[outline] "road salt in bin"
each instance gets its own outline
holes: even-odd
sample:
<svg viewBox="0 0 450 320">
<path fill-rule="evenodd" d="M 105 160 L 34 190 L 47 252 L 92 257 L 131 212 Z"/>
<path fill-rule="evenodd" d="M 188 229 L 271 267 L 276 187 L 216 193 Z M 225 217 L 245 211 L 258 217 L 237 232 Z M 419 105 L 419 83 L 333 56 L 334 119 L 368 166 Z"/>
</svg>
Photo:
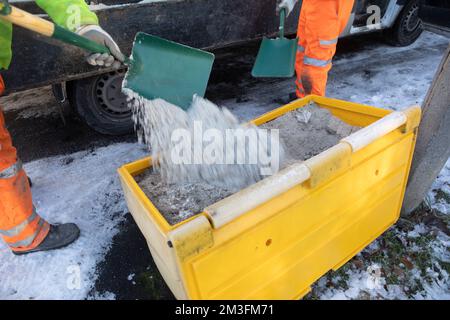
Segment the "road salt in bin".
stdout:
<svg viewBox="0 0 450 320">
<path fill-rule="evenodd" d="M 294 164 L 269 177 L 206 208 L 203 212 L 175 225 L 170 225 L 140 188 L 134 178 L 152 165 L 149 157 L 123 166 L 118 170 L 128 207 L 146 240 L 155 263 L 176 298 L 181 299 L 298 299 L 308 293 L 312 284 L 330 270 L 338 269 L 396 222 L 399 216 L 414 149 L 420 117 L 420 106 L 411 107 L 400 113 L 349 102 L 315 96 L 309 96 L 272 111 L 254 120 L 257 126 L 313 102 L 331 111 L 334 115 L 350 125 L 364 127 L 336 145 L 305 161 Z"/>
</svg>

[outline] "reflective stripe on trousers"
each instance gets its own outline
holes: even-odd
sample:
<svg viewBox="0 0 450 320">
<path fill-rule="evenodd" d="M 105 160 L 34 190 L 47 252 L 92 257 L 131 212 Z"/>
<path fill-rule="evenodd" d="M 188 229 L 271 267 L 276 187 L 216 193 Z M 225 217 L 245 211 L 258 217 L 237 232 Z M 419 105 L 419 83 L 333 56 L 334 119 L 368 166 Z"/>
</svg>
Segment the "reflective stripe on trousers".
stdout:
<svg viewBox="0 0 450 320">
<path fill-rule="evenodd" d="M 8 243 L 9 247 L 12 248 L 27 247 L 31 245 L 37 236 L 40 232 L 45 222 L 44 220 L 39 218 L 40 220 L 37 227 L 36 231 L 33 234 L 26 238 L 22 240 L 14 242 L 15 243 Z"/>
<path fill-rule="evenodd" d="M 308 65 L 320 67 L 324 67 L 328 66 L 331 62 L 331 60 L 322 60 L 306 56 L 304 56 L 303 60 L 303 64 Z"/>
<path fill-rule="evenodd" d="M 15 163 L 9 167 L 1 171 L 0 172 L 0 179 L 7 179 L 11 178 L 15 176 L 19 173 L 22 168 L 22 164 L 21 160 L 17 160 L 16 163 Z"/>
<path fill-rule="evenodd" d="M 337 44 L 338 40 L 338 38 L 333 38 L 335 39 L 327 40 L 319 40 L 319 43 L 322 45 L 330 45 Z"/>
<path fill-rule="evenodd" d="M 35 220 L 38 216 L 35 208 L 33 205 L 33 211 L 31 215 L 24 221 L 18 225 L 14 227 L 7 230 L 4 230 L 0 229 L 0 235 L 9 237 L 13 237 L 17 236 L 25 229 L 28 224 Z"/>
</svg>

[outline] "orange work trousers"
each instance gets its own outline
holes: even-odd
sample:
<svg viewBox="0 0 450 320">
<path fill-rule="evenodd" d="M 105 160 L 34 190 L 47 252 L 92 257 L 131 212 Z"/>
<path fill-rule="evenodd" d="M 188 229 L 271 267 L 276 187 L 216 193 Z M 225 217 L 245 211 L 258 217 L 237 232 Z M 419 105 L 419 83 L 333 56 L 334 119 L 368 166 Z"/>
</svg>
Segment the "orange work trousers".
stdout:
<svg viewBox="0 0 450 320">
<path fill-rule="evenodd" d="M 3 114 L 0 107 L 0 234 L 12 250 L 17 252 L 29 250 L 38 246 L 45 238 L 49 231 L 49 224 L 37 214 L 32 203 L 32 198 L 27 176 L 23 169 L 20 161 L 17 157 L 16 150 L 13 146 L 10 135 L 6 128 Z M 4 82 L 0 75 L 0 97 L 4 90 Z"/>
<path fill-rule="evenodd" d="M 354 4 L 354 0 L 303 0 L 299 21 L 297 34 L 299 39 L 296 60 L 296 93 L 299 98 L 312 94 L 324 96 L 326 92 L 326 85 L 329 71 L 332 66 L 332 59 L 336 51 L 336 47 L 339 35 L 344 29 L 349 19 Z"/>
</svg>

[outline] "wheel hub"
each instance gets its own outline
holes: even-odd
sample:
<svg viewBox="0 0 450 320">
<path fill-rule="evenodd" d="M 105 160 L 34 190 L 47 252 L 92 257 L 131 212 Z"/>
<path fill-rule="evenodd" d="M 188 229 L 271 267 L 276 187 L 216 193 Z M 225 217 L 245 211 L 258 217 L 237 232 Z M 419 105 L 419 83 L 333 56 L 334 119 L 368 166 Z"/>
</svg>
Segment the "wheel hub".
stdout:
<svg viewBox="0 0 450 320">
<path fill-rule="evenodd" d="M 95 95 L 98 106 L 101 111 L 117 118 L 117 116 L 129 117 L 131 113 L 131 110 L 128 105 L 126 97 L 122 92 L 122 83 L 125 71 L 115 71 L 107 74 L 102 75 L 97 81 L 95 88 Z"/>
<path fill-rule="evenodd" d="M 415 6 L 412 6 L 406 17 L 405 22 L 405 27 L 408 32 L 412 32 L 417 29 L 421 22 L 419 16 L 419 6 L 417 5 L 413 5 Z"/>
</svg>

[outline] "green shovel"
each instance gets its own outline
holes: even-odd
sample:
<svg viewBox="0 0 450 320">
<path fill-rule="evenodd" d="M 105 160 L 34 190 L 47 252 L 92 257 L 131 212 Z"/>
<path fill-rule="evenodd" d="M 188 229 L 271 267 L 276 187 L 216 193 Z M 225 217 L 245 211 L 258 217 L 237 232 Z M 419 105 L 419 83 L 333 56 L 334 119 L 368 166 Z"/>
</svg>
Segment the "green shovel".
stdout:
<svg viewBox="0 0 450 320">
<path fill-rule="evenodd" d="M 133 47 L 131 58 L 125 58 L 124 62 L 128 67 L 128 71 L 125 77 L 124 86 L 147 99 L 161 98 L 184 109 L 189 108 L 194 95 L 204 96 L 215 56 L 210 53 L 173 42 L 154 36 L 139 32 L 136 36 Z M 7 0 L 0 0 L 0 18 L 45 36 L 51 37 L 76 46 L 91 52 L 100 53 L 110 53 L 108 48 L 75 33 L 69 31 L 53 23 L 10 5 Z"/>
<path fill-rule="evenodd" d="M 280 12 L 280 17 L 279 38 L 273 39 L 263 38 L 255 63 L 252 70 L 252 77 L 292 77 L 295 72 L 295 60 L 297 48 L 297 39 L 293 39 L 291 40 L 284 37 L 284 28 L 286 16 L 286 10 L 282 9 Z"/>
<path fill-rule="evenodd" d="M 124 88 L 128 88 L 149 100 L 157 98 L 161 98 L 185 110 L 189 108 L 195 94 L 203 97 L 205 93 L 215 57 L 212 53 L 207 52 L 154 36 L 139 32 L 136 36 L 133 47 L 131 56 L 132 62 L 125 77 Z"/>
</svg>

